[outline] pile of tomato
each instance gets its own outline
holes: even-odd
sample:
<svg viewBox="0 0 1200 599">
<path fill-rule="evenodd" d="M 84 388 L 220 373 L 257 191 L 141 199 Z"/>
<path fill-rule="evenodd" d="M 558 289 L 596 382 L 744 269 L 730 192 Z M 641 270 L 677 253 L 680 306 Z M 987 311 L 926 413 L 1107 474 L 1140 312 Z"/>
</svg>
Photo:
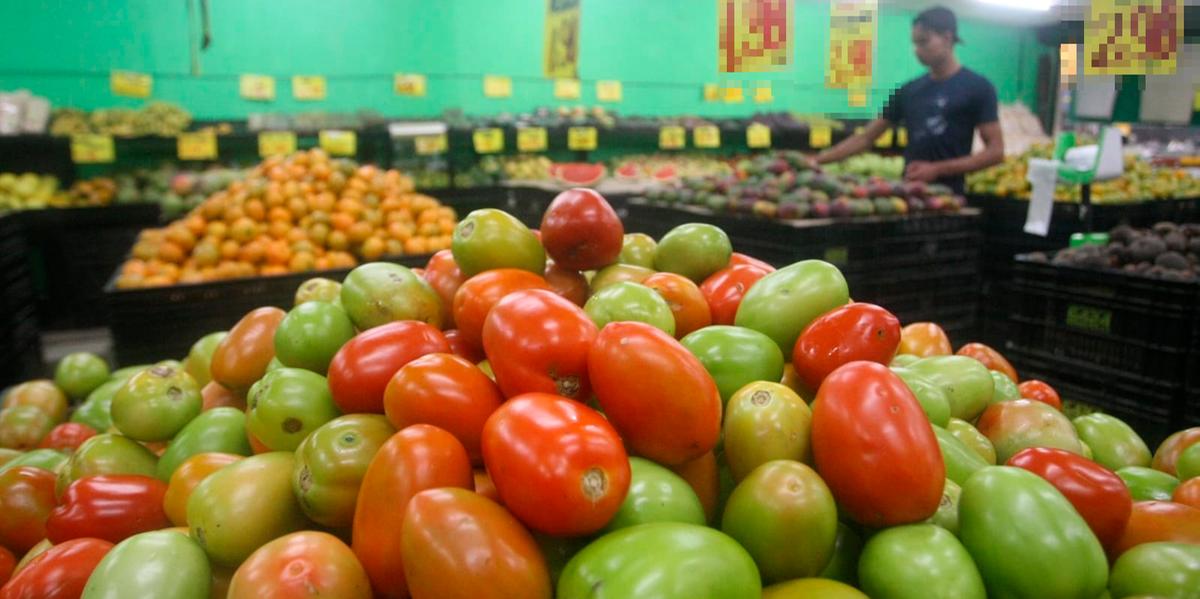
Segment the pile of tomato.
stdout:
<svg viewBox="0 0 1200 599">
<path fill-rule="evenodd" d="M 498 209 L 474 211 L 455 227 L 452 248 L 436 254 L 422 270 L 382 262 L 360 265 L 341 282 L 315 278 L 298 288 L 295 307 L 254 309 L 230 329 L 199 339 L 186 358 L 116 370 L 87 353 L 60 362 L 54 380 L 29 381 L 6 392 L 0 425 L 0 599 L 146 597 L 683 598 L 1004 598 L 1195 597 L 1200 585 L 1200 427 L 1175 433 L 1154 452 L 1121 420 L 1099 413 L 1068 419 L 1055 390 L 1041 381 L 1022 380 L 999 352 L 981 344 L 954 348 L 936 323 L 902 323 L 880 306 L 854 302 L 838 268 L 815 259 L 775 268 L 732 251 L 727 235 L 711 225 L 685 224 L 657 240 L 625 232 L 615 212 L 599 194 L 577 188 L 555 198 L 536 232 Z"/>
</svg>

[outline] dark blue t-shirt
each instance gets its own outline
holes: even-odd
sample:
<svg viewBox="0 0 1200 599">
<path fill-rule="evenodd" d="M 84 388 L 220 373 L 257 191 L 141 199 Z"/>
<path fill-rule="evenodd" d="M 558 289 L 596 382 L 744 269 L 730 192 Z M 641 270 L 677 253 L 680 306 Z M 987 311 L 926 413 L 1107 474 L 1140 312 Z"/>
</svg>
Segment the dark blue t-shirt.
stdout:
<svg viewBox="0 0 1200 599">
<path fill-rule="evenodd" d="M 997 95 L 993 86 L 986 78 L 962 66 L 959 71 L 947 79 L 939 81 L 933 79 L 927 74 L 905 84 L 894 92 L 885 107 L 881 116 L 892 124 L 905 126 L 907 130 L 907 145 L 904 152 L 905 161 L 938 161 L 962 157 L 971 154 L 974 130 L 980 125 L 998 121 Z M 963 189 L 964 175 L 959 175 L 938 180 L 960 193 Z"/>
</svg>

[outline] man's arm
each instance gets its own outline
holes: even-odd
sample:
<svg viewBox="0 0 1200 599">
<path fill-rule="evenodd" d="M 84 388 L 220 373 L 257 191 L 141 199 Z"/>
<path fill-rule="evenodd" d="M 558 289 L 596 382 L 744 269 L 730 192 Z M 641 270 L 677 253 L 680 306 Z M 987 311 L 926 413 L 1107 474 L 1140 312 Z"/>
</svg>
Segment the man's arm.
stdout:
<svg viewBox="0 0 1200 599">
<path fill-rule="evenodd" d="M 877 138 L 885 132 L 892 124 L 884 118 L 876 118 L 865 127 L 862 132 L 855 134 L 832 147 L 820 153 L 815 157 L 815 161 L 820 164 L 840 161 L 871 148 Z"/>
<path fill-rule="evenodd" d="M 1004 145 L 1002 132 L 998 120 L 979 126 L 979 132 L 985 148 L 980 152 L 959 158 L 935 162 L 913 161 L 906 166 L 905 179 L 924 181 L 928 182 L 940 178 L 976 171 L 1003 162 L 1004 156 Z"/>
</svg>

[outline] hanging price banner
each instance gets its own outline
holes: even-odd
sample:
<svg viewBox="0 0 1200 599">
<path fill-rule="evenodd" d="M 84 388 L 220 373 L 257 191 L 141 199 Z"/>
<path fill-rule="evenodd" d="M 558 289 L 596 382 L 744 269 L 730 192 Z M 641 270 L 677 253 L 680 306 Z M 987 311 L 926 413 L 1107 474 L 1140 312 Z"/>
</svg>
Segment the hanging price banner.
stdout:
<svg viewBox="0 0 1200 599">
<path fill-rule="evenodd" d="M 579 80 L 575 79 L 556 79 L 554 85 L 554 95 L 556 99 L 571 100 L 578 100 L 581 96 L 581 85 Z"/>
<path fill-rule="evenodd" d="M 146 98 L 151 95 L 153 87 L 153 80 L 152 75 L 129 71 L 112 71 L 110 75 L 110 86 L 112 93 L 118 96 Z"/>
<path fill-rule="evenodd" d="M 578 76 L 579 38 L 581 4 L 580 0 L 546 0 L 544 35 L 543 66 L 544 76 L 548 78 L 573 78 Z"/>
<path fill-rule="evenodd" d="M 215 160 L 218 156 L 216 135 L 211 131 L 181 133 L 177 137 L 177 157 L 181 160 Z"/>
<path fill-rule="evenodd" d="M 623 88 L 621 81 L 608 80 L 606 81 L 598 81 L 596 84 L 596 91 L 598 102 L 617 103 L 622 101 L 623 95 Z"/>
<path fill-rule="evenodd" d="M 483 80 L 483 86 L 484 96 L 490 98 L 508 98 L 512 96 L 512 80 L 509 76 L 486 75 Z"/>
<path fill-rule="evenodd" d="M 861 89 L 868 86 L 872 80 L 878 15 L 878 0 L 833 0 L 830 9 L 830 30 L 828 60 L 826 71 L 826 87 L 838 89 Z M 852 96 L 851 105 L 856 105 Z"/>
<path fill-rule="evenodd" d="M 319 144 L 322 149 L 332 156 L 355 156 L 357 152 L 357 143 L 356 132 L 348 130 L 324 130 L 319 132 Z"/>
<path fill-rule="evenodd" d="M 686 145 L 686 129 L 681 126 L 665 126 L 660 128 L 659 135 L 659 148 L 665 150 L 674 150 L 683 149 Z"/>
<path fill-rule="evenodd" d="M 475 129 L 472 136 L 473 145 L 476 152 L 480 154 L 498 153 L 502 151 L 504 147 L 504 138 L 502 129 L 496 128 Z"/>
<path fill-rule="evenodd" d="M 720 131 L 718 127 L 714 125 L 704 125 L 696 127 L 693 131 L 693 143 L 695 147 L 705 149 L 719 148 L 721 143 L 720 136 Z"/>
<path fill-rule="evenodd" d="M 596 149 L 598 136 L 596 127 L 570 127 L 568 130 L 568 149 L 575 151 L 590 151 Z"/>
<path fill-rule="evenodd" d="M 427 79 L 425 75 L 419 74 L 409 74 L 399 73 L 394 75 L 394 90 L 397 95 L 411 97 L 422 97 L 426 96 L 427 90 Z"/>
<path fill-rule="evenodd" d="M 718 32 L 718 70 L 723 73 L 738 72 L 758 72 L 783 70 L 790 66 L 793 54 L 792 49 L 793 2 L 786 0 L 717 0 Z"/>
<path fill-rule="evenodd" d="M 904 127 L 899 127 L 896 134 L 897 142 L 898 147 L 906 147 L 908 139 L 907 129 Z"/>
<path fill-rule="evenodd" d="M 448 142 L 446 134 L 440 134 L 436 135 L 424 135 L 415 137 L 414 142 L 416 153 L 423 156 L 445 153 L 448 148 Z"/>
<path fill-rule="evenodd" d="M 811 148 L 825 148 L 830 146 L 832 142 L 832 128 L 828 125 L 813 125 L 810 130 L 809 139 L 809 144 Z"/>
<path fill-rule="evenodd" d="M 894 134 L 893 130 L 889 128 L 884 131 L 875 141 L 875 146 L 879 148 L 887 148 L 893 146 L 893 142 Z"/>
<path fill-rule="evenodd" d="M 1084 75 L 1163 75 L 1176 73 L 1178 49 L 1184 41 L 1184 1 L 1178 0 L 1091 0 L 1090 14 L 1084 28 Z"/>
<path fill-rule="evenodd" d="M 756 123 L 749 126 L 746 131 L 747 147 L 758 149 L 771 147 L 771 133 L 770 128 L 759 123 Z"/>
<path fill-rule="evenodd" d="M 293 97 L 298 100 L 309 101 L 323 100 L 326 98 L 327 86 L 325 77 L 321 76 L 299 76 L 292 76 L 292 87 Z"/>
<path fill-rule="evenodd" d="M 265 131 L 259 133 L 257 137 L 259 157 L 280 156 L 286 156 L 296 151 L 297 141 L 295 133 L 290 131 Z"/>
<path fill-rule="evenodd" d="M 769 103 L 773 102 L 773 93 L 770 84 L 755 86 L 753 93 L 753 99 L 755 103 Z"/>
<path fill-rule="evenodd" d="M 519 152 L 542 152 L 547 149 L 548 141 L 548 136 L 545 128 L 537 127 L 524 127 L 517 130 L 517 146 Z"/>
<path fill-rule="evenodd" d="M 109 135 L 87 134 L 71 136 L 70 149 L 72 161 L 77 164 L 111 163 L 115 160 L 115 147 L 113 138 Z"/>
<path fill-rule="evenodd" d="M 275 99 L 276 95 L 275 78 L 266 75 L 244 74 L 239 77 L 239 94 L 243 99 L 258 101 L 271 101 Z"/>
</svg>

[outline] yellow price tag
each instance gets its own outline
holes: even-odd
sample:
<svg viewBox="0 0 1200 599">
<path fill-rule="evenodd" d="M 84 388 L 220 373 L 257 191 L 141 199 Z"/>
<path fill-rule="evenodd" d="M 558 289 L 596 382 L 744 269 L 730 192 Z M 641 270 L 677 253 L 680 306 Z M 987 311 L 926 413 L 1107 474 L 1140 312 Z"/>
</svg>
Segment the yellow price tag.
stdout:
<svg viewBox="0 0 1200 599">
<path fill-rule="evenodd" d="M 486 75 L 483 80 L 483 86 L 484 96 L 490 98 L 508 98 L 512 96 L 512 80 L 509 76 Z"/>
<path fill-rule="evenodd" d="M 394 75 L 394 90 L 397 96 L 422 97 L 426 96 L 427 90 L 427 79 L 425 75 L 419 74 L 409 74 L 399 73 Z"/>
<path fill-rule="evenodd" d="M 281 155 L 288 155 L 296 151 L 297 143 L 296 133 L 289 131 L 266 131 L 258 133 L 258 150 L 260 157 L 265 157 Z"/>
<path fill-rule="evenodd" d="M 115 160 L 115 147 L 113 138 L 109 135 L 87 134 L 71 136 L 70 150 L 73 163 L 79 164 L 110 163 Z"/>
<path fill-rule="evenodd" d="M 542 152 L 547 149 L 548 141 L 548 137 L 546 129 L 541 127 L 525 127 L 517 129 L 517 147 L 519 152 Z"/>
<path fill-rule="evenodd" d="M 907 130 L 905 127 L 898 127 L 896 135 L 898 147 L 906 147 L 908 139 Z"/>
<path fill-rule="evenodd" d="M 875 146 L 879 148 L 887 148 L 893 146 L 893 141 L 894 135 L 893 130 L 890 128 L 884 131 L 875 141 Z"/>
<path fill-rule="evenodd" d="M 828 125 L 813 125 L 810 130 L 809 139 L 809 144 L 811 148 L 824 148 L 830 146 L 832 142 L 832 128 Z"/>
<path fill-rule="evenodd" d="M 110 75 L 110 88 L 115 95 L 129 97 L 146 98 L 151 95 L 153 87 L 153 78 L 150 74 L 128 71 L 112 71 Z"/>
<path fill-rule="evenodd" d="M 244 74 L 239 77 L 239 95 L 243 98 L 248 100 L 263 101 L 271 101 L 275 99 L 276 95 L 275 78 L 266 75 Z"/>
<path fill-rule="evenodd" d="M 744 90 L 740 85 L 735 87 L 725 87 L 723 90 L 723 100 L 727 103 L 742 103 L 744 100 Z"/>
<path fill-rule="evenodd" d="M 596 149 L 598 136 L 596 127 L 570 127 L 568 130 L 568 149 L 575 151 L 590 151 Z"/>
<path fill-rule="evenodd" d="M 686 145 L 686 129 L 681 126 L 665 126 L 660 128 L 659 137 L 659 148 L 665 150 L 674 150 L 683 149 Z"/>
<path fill-rule="evenodd" d="M 180 160 L 212 160 L 217 158 L 217 141 L 215 133 L 210 130 L 204 131 L 180 133 L 177 137 L 177 155 Z"/>
<path fill-rule="evenodd" d="M 759 86 L 754 88 L 753 98 L 755 103 L 769 103 L 773 102 L 773 95 L 772 88 L 768 85 L 764 86 Z"/>
<path fill-rule="evenodd" d="M 623 89 L 621 81 L 609 80 L 597 81 L 596 88 L 597 99 L 599 102 L 616 103 L 621 102 L 623 97 Z"/>
<path fill-rule="evenodd" d="M 475 129 L 472 136 L 475 151 L 481 154 L 498 153 L 504 149 L 504 138 L 502 129 L 496 128 Z"/>
<path fill-rule="evenodd" d="M 754 123 L 748 127 L 746 131 L 747 145 L 751 148 L 767 148 L 771 147 L 771 133 L 770 128 L 760 123 Z"/>
<path fill-rule="evenodd" d="M 1129 137 L 1132 131 L 1130 123 L 1118 122 L 1120 123 L 1114 123 L 1116 129 L 1120 132 L 1123 137 Z"/>
<path fill-rule="evenodd" d="M 703 89 L 703 98 L 705 102 L 718 102 L 721 98 L 721 88 L 716 84 L 704 84 Z"/>
<path fill-rule="evenodd" d="M 446 153 L 448 147 L 448 142 L 446 134 L 440 134 L 436 135 L 430 135 L 416 136 L 414 139 L 416 154 L 424 156 Z"/>
<path fill-rule="evenodd" d="M 696 127 L 693 131 L 693 142 L 695 147 L 707 149 L 716 148 L 720 148 L 720 131 L 718 127 L 714 125 L 705 125 Z"/>
<path fill-rule="evenodd" d="M 319 144 L 322 149 L 332 156 L 355 156 L 357 152 L 357 139 L 355 131 L 347 130 L 323 130 L 319 132 Z"/>
<path fill-rule="evenodd" d="M 556 99 L 569 100 L 578 100 L 581 96 L 581 85 L 579 80 L 575 79 L 556 79 L 554 83 L 554 96 Z"/>
<path fill-rule="evenodd" d="M 327 92 L 327 85 L 325 77 L 321 76 L 306 76 L 298 75 L 292 77 L 292 90 L 294 99 L 308 101 L 325 100 Z"/>
<path fill-rule="evenodd" d="M 848 104 L 852 107 L 866 107 L 868 98 L 866 93 L 862 91 L 850 91 L 848 98 Z"/>
</svg>

